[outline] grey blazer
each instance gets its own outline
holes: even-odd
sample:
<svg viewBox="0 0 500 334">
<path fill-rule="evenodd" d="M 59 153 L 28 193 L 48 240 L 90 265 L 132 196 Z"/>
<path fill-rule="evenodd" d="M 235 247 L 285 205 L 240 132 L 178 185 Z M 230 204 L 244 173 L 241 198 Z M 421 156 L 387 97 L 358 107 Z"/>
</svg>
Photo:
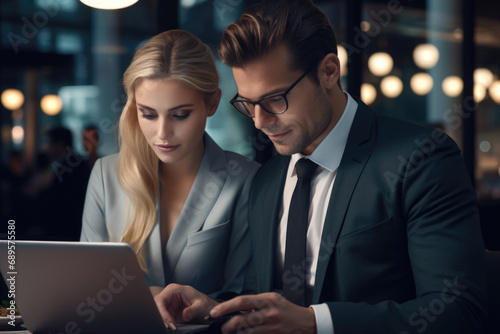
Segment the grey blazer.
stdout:
<svg viewBox="0 0 500 334">
<path fill-rule="evenodd" d="M 166 255 L 164 259 L 161 250 L 159 219 L 146 243 L 146 260 L 149 270 L 145 276 L 149 286 L 164 286 L 170 283 L 177 283 L 190 285 L 207 294 L 222 290 L 240 292 L 243 285 L 244 273 L 250 259 L 251 253 L 248 236 L 247 205 L 249 188 L 259 164 L 249 159 L 234 153 L 224 151 L 205 133 L 204 139 L 205 149 L 201 164 L 188 197 L 166 246 Z M 81 241 L 105 242 L 110 241 L 120 241 L 131 216 L 131 209 L 128 204 L 128 199 L 117 179 L 117 165 L 118 153 L 98 160 L 92 171 L 87 190 L 82 223 Z M 160 211 L 157 203 L 157 218 Z"/>
</svg>

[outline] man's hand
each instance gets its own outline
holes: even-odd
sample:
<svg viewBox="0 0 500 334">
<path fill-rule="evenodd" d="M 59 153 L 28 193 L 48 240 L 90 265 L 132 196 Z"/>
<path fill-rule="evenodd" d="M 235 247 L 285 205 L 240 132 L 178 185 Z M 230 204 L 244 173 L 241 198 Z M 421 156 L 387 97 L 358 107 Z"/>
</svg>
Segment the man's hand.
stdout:
<svg viewBox="0 0 500 334">
<path fill-rule="evenodd" d="M 163 288 L 159 286 L 152 286 L 151 285 L 150 290 L 153 296 L 154 297 L 163 291 Z"/>
<path fill-rule="evenodd" d="M 316 325 L 314 311 L 312 308 L 306 308 L 298 306 L 288 301 L 280 295 L 276 293 L 262 293 L 264 294 L 240 296 L 220 304 L 213 308 L 210 314 L 214 318 L 235 312 L 241 312 L 241 314 L 234 316 L 222 326 L 222 333 L 250 333 L 254 334 L 263 333 L 316 333 Z"/>
<path fill-rule="evenodd" d="M 161 292 L 155 296 L 155 301 L 162 317 L 167 327 L 172 329 L 176 329 L 176 323 L 183 323 L 194 322 L 202 324 L 206 322 L 204 318 L 208 315 L 210 310 L 217 305 L 217 302 L 199 291 L 187 285 L 170 284 Z"/>
</svg>

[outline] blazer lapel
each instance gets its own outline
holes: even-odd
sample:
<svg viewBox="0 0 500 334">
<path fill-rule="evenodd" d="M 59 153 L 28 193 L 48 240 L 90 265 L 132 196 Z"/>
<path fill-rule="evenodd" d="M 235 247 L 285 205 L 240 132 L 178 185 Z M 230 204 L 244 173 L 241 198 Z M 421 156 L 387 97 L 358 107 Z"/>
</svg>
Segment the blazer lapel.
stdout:
<svg viewBox="0 0 500 334">
<path fill-rule="evenodd" d="M 313 295 L 313 304 L 320 301 L 323 285 L 328 267 L 330 263 L 330 257 L 334 253 L 337 242 L 352 195 L 361 174 L 370 156 L 374 141 L 375 121 L 375 113 L 360 101 L 358 101 L 358 107 L 356 115 L 353 122 L 344 153 L 340 164 L 332 191 L 326 216 L 321 241 Z"/>
<path fill-rule="evenodd" d="M 227 178 L 226 159 L 224 151 L 206 134 L 204 135 L 205 150 L 203 158 L 191 189 L 180 215 L 170 236 L 166 246 L 166 254 L 165 273 L 166 283 L 170 282 L 173 273 L 182 252 L 187 242 L 187 236 L 201 229 L 206 219 L 217 200 Z"/>
<path fill-rule="evenodd" d="M 164 287 L 165 285 L 165 274 L 164 267 L 160 268 L 153 267 L 159 263 L 163 263 L 163 253 L 161 249 L 161 241 L 159 227 L 160 229 L 158 222 L 154 227 L 145 245 L 147 254 L 146 259 L 148 267 L 150 270 L 146 277 L 148 285 L 159 285 L 161 281 Z M 157 206 L 157 216 L 160 213 L 158 205 Z"/>
</svg>

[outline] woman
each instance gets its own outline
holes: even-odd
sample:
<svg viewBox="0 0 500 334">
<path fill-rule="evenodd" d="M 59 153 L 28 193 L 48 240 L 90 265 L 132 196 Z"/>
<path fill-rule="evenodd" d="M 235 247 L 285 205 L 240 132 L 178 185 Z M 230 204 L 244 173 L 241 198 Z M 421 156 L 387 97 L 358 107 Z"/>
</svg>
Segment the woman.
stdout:
<svg viewBox="0 0 500 334">
<path fill-rule="evenodd" d="M 84 209 L 81 241 L 122 241 L 132 245 L 149 285 L 163 287 L 172 282 L 192 285 L 206 294 L 222 290 L 237 291 L 242 289 L 244 269 L 250 256 L 246 219 L 247 193 L 258 163 L 237 154 L 223 151 L 205 132 L 206 119 L 214 114 L 218 106 L 221 94 L 218 84 L 218 74 L 210 48 L 187 31 L 171 30 L 155 36 L 137 51 L 123 78 L 127 101 L 119 121 L 120 153 L 97 160 L 89 182 Z"/>
</svg>

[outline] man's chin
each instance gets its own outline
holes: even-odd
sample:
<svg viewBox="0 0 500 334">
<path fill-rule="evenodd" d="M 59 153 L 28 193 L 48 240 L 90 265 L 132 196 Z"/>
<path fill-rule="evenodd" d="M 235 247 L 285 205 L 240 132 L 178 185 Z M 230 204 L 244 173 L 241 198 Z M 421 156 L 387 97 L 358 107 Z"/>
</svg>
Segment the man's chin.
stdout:
<svg viewBox="0 0 500 334">
<path fill-rule="evenodd" d="M 301 151 L 297 148 L 292 146 L 279 144 L 273 142 L 275 148 L 277 152 L 281 155 L 287 156 L 292 155 L 296 153 L 298 153 Z"/>
</svg>

